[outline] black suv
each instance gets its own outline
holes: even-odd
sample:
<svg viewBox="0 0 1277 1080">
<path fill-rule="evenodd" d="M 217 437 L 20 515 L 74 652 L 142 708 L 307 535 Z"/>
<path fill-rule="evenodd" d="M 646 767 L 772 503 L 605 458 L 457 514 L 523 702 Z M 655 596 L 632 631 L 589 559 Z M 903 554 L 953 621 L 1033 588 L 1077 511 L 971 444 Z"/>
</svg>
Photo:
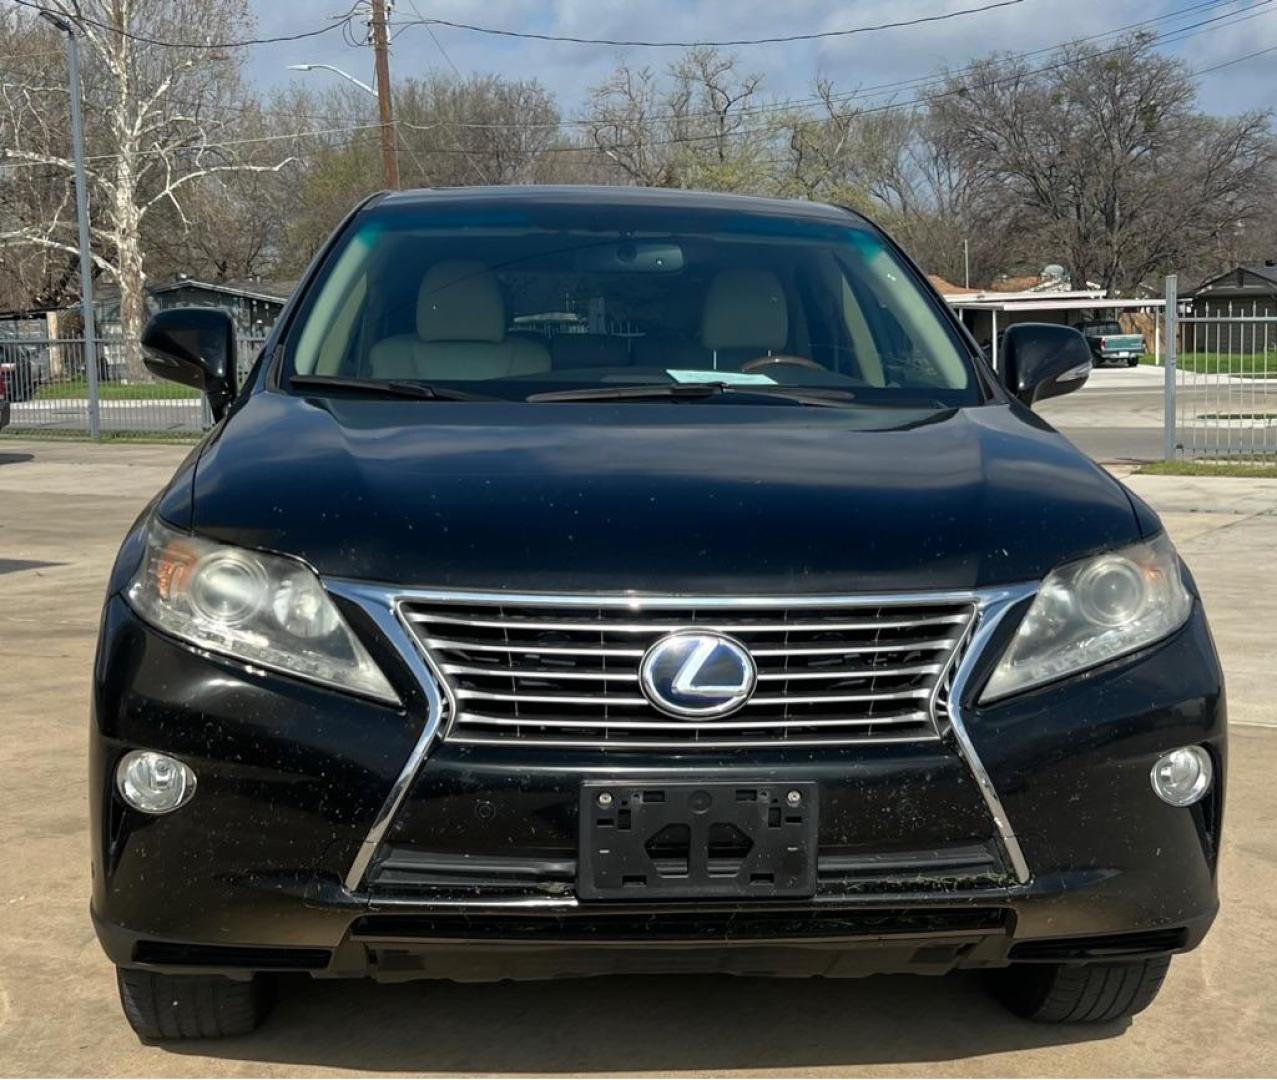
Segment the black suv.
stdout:
<svg viewBox="0 0 1277 1080">
<path fill-rule="evenodd" d="M 132 1025 L 144 1039 L 246 1032 L 263 1015 L 272 973 L 477 980 L 673 970 L 842 976 L 980 968 L 1013 1011 L 1046 1020 L 1104 1020 L 1133 1014 L 1153 1000 L 1173 954 L 1197 946 L 1214 918 L 1225 759 L 1222 676 L 1195 587 L 1153 512 L 1029 410 L 1036 400 L 1080 387 L 1091 365 L 1084 339 L 1069 327 L 1018 324 L 1006 331 L 997 374 L 911 261 L 863 217 L 834 206 L 670 191 L 510 187 L 378 195 L 356 209 L 316 259 L 242 386 L 236 386 L 233 324 L 214 309 L 165 310 L 143 336 L 151 370 L 206 392 L 217 424 L 130 530 L 112 573 L 96 658 L 92 750 L 94 917 Z"/>
</svg>

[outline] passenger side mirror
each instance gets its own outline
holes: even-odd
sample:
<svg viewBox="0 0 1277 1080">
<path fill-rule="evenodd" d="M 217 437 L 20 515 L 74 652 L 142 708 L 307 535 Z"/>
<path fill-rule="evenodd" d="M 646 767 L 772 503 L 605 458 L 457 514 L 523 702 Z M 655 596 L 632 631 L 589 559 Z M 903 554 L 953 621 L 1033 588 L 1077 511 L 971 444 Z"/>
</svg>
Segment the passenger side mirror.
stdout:
<svg viewBox="0 0 1277 1080">
<path fill-rule="evenodd" d="M 1015 397 L 1030 408 L 1037 402 L 1078 390 L 1085 384 L 1092 369 L 1091 351 L 1082 335 L 1074 328 L 1056 324 L 1036 323 L 1021 323 L 1009 326 L 998 346 L 999 372 L 1005 385 Z"/>
<path fill-rule="evenodd" d="M 220 420 L 236 395 L 236 347 L 234 323 L 221 309 L 202 307 L 182 307 L 160 311 L 150 319 L 141 336 L 145 367 L 158 377 L 203 391 L 207 395 L 214 420 Z"/>
</svg>

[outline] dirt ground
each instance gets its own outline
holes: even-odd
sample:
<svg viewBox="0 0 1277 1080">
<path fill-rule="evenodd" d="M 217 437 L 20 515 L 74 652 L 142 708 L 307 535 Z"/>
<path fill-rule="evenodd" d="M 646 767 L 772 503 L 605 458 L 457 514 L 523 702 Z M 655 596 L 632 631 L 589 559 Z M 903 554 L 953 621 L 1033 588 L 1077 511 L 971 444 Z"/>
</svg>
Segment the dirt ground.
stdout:
<svg viewBox="0 0 1277 1080">
<path fill-rule="evenodd" d="M 126 526 L 175 467 L 186 448 L 105 446 L 0 440 L 0 921 L 0 1075 L 286 1075 L 325 1073 L 598 1073 L 891 1075 L 1273 1075 L 1277 1068 L 1277 841 L 1273 825 L 1277 722 L 1269 684 L 1277 663 L 1277 482 L 1136 477 L 1131 483 L 1158 508 L 1203 588 L 1229 679 L 1233 742 L 1222 870 L 1223 913 L 1201 950 L 1176 960 L 1158 1003 L 1129 1025 L 1056 1028 L 1014 1020 L 987 999 L 975 977 L 897 977 L 839 982 L 655 977 L 501 985 L 326 983 L 300 978 L 285 982 L 277 1009 L 260 1032 L 250 1038 L 158 1048 L 139 1045 L 119 1012 L 112 973 L 89 927 L 86 767 L 87 705 L 91 658 L 107 568 Z"/>
</svg>

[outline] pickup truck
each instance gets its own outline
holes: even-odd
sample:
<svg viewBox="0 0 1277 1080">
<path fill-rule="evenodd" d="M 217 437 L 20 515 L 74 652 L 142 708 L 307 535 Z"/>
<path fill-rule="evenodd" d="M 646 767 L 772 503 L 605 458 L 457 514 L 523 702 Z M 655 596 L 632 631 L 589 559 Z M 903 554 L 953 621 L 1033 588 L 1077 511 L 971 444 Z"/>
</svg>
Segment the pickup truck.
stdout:
<svg viewBox="0 0 1277 1080">
<path fill-rule="evenodd" d="M 1081 322 L 1076 327 L 1083 335 L 1093 355 L 1097 366 L 1107 363 L 1124 363 L 1130 367 L 1137 366 L 1145 351 L 1145 343 L 1142 334 L 1125 334 L 1116 320 Z"/>
</svg>

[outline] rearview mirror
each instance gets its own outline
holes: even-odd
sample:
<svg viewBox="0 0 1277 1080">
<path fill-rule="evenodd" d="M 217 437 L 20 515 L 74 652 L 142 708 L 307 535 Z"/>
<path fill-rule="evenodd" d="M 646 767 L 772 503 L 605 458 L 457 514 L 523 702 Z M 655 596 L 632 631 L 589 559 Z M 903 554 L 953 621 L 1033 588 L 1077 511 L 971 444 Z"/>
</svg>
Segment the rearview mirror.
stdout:
<svg viewBox="0 0 1277 1080">
<path fill-rule="evenodd" d="M 234 323 L 221 309 L 202 307 L 183 307 L 159 311 L 149 321 L 141 336 L 144 364 L 151 373 L 161 378 L 203 391 L 207 395 L 213 418 L 220 421 L 236 394 L 236 349 Z"/>
<path fill-rule="evenodd" d="M 607 244 L 583 248 L 577 252 L 575 260 L 577 271 L 599 273 L 676 273 L 682 270 L 684 265 L 684 255 L 681 246 L 675 243 L 650 241 L 633 242 L 627 241 L 617 244 Z"/>
<path fill-rule="evenodd" d="M 1092 369 L 1091 351 L 1082 335 L 1074 328 L 1055 324 L 1037 323 L 1020 323 L 1009 326 L 998 348 L 999 372 L 1005 385 L 1018 400 L 1030 407 L 1039 401 L 1069 393 L 1079 389 L 1085 384 Z"/>
</svg>

